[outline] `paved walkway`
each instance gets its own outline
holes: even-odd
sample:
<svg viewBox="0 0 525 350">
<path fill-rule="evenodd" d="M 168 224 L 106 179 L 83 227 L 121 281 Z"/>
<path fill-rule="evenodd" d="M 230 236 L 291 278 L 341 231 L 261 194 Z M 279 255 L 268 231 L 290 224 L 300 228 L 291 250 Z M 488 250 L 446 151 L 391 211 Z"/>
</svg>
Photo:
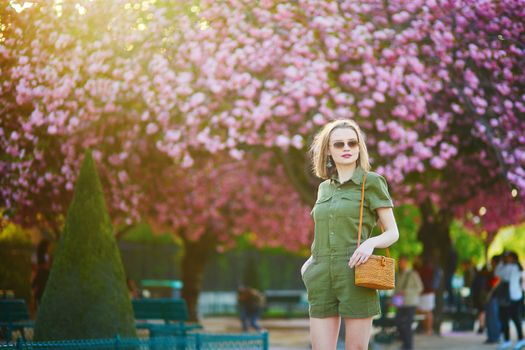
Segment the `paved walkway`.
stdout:
<svg viewBox="0 0 525 350">
<path fill-rule="evenodd" d="M 261 321 L 261 326 L 269 331 L 270 339 L 270 350 L 306 350 L 310 349 L 309 342 L 309 332 L 308 319 L 269 319 Z M 494 345 L 484 345 L 485 335 L 479 335 L 472 332 L 452 332 L 450 324 L 445 323 L 442 327 L 442 336 L 432 336 L 416 335 L 415 340 L 415 350 L 494 350 L 498 347 Z M 205 331 L 222 333 L 223 332 L 240 332 L 240 326 L 239 322 L 236 318 L 228 317 L 214 317 L 202 319 Z M 398 350 L 401 343 L 395 342 L 389 345 L 379 344 L 373 344 L 372 349 L 377 350 Z"/>
</svg>

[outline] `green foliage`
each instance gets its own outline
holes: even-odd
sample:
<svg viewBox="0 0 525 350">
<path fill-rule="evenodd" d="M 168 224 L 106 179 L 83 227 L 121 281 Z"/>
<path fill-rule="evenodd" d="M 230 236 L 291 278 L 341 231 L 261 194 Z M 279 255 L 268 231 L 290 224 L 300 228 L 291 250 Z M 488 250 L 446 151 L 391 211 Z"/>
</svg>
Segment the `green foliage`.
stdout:
<svg viewBox="0 0 525 350">
<path fill-rule="evenodd" d="M 139 243 L 143 243 L 165 245 L 175 245 L 174 234 L 167 232 L 160 234 L 156 234 L 148 223 L 143 222 L 136 225 L 130 229 L 122 236 L 122 240 L 132 242 Z"/>
<path fill-rule="evenodd" d="M 520 225 L 514 226 L 505 227 L 500 230 L 494 239 L 488 250 L 488 256 L 491 257 L 495 255 L 500 254 L 504 251 L 507 250 L 515 251 L 519 256 L 522 263 L 522 265 L 525 261 L 525 223 Z"/>
<path fill-rule="evenodd" d="M 408 205 L 405 205 L 394 208 L 394 213 L 400 236 L 398 241 L 389 248 L 391 256 L 396 258 L 401 255 L 406 255 L 410 257 L 414 257 L 421 254 L 423 248 L 422 243 L 418 241 L 417 234 L 421 221 L 419 211 L 416 206 Z M 380 234 L 378 227 L 374 231 L 374 235 Z M 375 254 L 385 254 L 380 249 L 378 253 L 376 250 Z"/>
<path fill-rule="evenodd" d="M 7 221 L 4 225 L 0 225 L 3 228 L 0 232 L 0 289 L 5 290 L 10 290 L 14 291 L 15 297 L 25 299 L 29 304 L 31 297 L 31 287 L 30 283 L 31 277 L 31 255 L 33 250 L 30 233 L 24 230 L 20 227 Z"/>
<path fill-rule="evenodd" d="M 465 228 L 459 221 L 453 221 L 453 222 L 450 228 L 450 236 L 454 247 L 458 255 L 458 262 L 469 260 L 472 260 L 475 265 L 481 263 L 485 262 L 484 255 L 485 257 L 485 248 L 483 240 L 479 236 Z"/>
<path fill-rule="evenodd" d="M 53 265 L 36 320 L 34 339 L 38 341 L 72 339 L 109 338 L 118 334 L 124 337 L 136 336 L 133 313 L 125 279 L 125 275 L 105 202 L 101 184 L 90 152 L 87 152 L 78 177 L 72 202 L 69 209 L 64 230 L 57 248 Z"/>
</svg>

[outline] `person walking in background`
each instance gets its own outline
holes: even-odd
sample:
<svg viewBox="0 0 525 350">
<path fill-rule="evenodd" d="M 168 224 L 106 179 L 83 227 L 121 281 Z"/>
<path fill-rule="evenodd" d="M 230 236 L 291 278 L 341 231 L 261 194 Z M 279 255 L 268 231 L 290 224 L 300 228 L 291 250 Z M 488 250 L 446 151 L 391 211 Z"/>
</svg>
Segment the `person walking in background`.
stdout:
<svg viewBox="0 0 525 350">
<path fill-rule="evenodd" d="M 415 269 L 418 273 L 421 279 L 423 285 L 423 289 L 418 307 L 418 309 L 425 317 L 423 324 L 423 328 L 426 335 L 433 335 L 433 312 L 435 305 L 434 277 L 435 271 L 431 258 L 427 255 L 426 255 L 420 259 L 422 260 L 422 264 L 418 265 L 414 264 Z"/>
<path fill-rule="evenodd" d="M 515 350 L 522 349 L 525 345 L 525 341 L 523 337 L 521 310 L 521 305 L 523 294 L 521 287 L 521 272 L 516 259 L 517 255 L 513 252 L 505 252 L 503 259 L 496 268 L 495 273 L 500 279 L 499 287 L 500 303 L 500 309 L 499 307 L 501 325 L 504 339 L 500 349 L 509 349 L 512 344 L 510 337 L 509 321 L 512 320 L 515 325 L 518 337 L 518 341 L 514 348 Z M 501 301 L 508 297 L 508 301 L 502 303 Z"/>
<path fill-rule="evenodd" d="M 409 268 L 409 262 L 407 256 L 401 256 L 398 260 L 399 271 L 396 280 L 396 284 L 392 301 L 397 308 L 396 317 L 396 324 L 402 344 L 402 350 L 413 350 L 413 332 L 412 325 L 417 307 L 420 301 L 419 298 L 421 293 L 424 289 L 423 283 L 417 271 Z"/>
<path fill-rule="evenodd" d="M 259 323 L 260 318 L 265 305 L 265 297 L 263 293 L 254 288 L 247 288 L 248 292 L 247 307 L 247 313 L 248 319 L 250 326 L 254 328 L 257 332 L 261 330 Z"/>
<path fill-rule="evenodd" d="M 510 251 L 509 254 L 511 256 L 513 263 L 514 263 L 518 266 L 520 273 L 520 284 L 522 292 L 525 290 L 524 285 L 524 276 L 523 278 L 524 272 L 523 267 L 520 262 L 517 253 L 513 251 Z M 520 301 L 519 302 L 521 317 L 523 320 L 525 310 L 524 299 L 524 293 L 522 293 L 522 297 Z"/>
<path fill-rule="evenodd" d="M 482 334 L 485 328 L 485 305 L 487 301 L 488 294 L 490 291 L 490 286 L 488 278 L 489 274 L 488 266 L 484 266 L 478 271 L 477 271 L 472 282 L 471 291 L 472 301 L 474 309 L 477 311 L 478 324 L 479 326 L 477 333 Z"/>
<path fill-rule="evenodd" d="M 241 327 L 244 332 L 248 331 L 248 314 L 247 307 L 248 303 L 249 295 L 248 289 L 244 286 L 242 285 L 238 287 L 237 294 L 237 302 L 239 310 L 239 314 L 241 323 Z"/>
<path fill-rule="evenodd" d="M 498 255 L 491 258 L 490 269 L 487 276 L 489 292 L 485 304 L 485 321 L 487 332 L 487 338 L 484 343 L 487 344 L 495 344 L 499 342 L 501 331 L 501 323 L 499 317 L 499 300 L 495 292 L 500 279 L 494 274 L 495 267 L 500 263 L 502 256 Z"/>
<path fill-rule="evenodd" d="M 240 286 L 238 289 L 238 302 L 242 331 L 247 332 L 251 326 L 257 331 L 262 330 L 258 322 L 260 318 L 262 311 L 264 307 L 265 301 L 264 295 L 255 289 L 250 287 Z"/>
<path fill-rule="evenodd" d="M 457 307 L 456 302 L 456 297 L 454 294 L 454 290 L 452 285 L 452 281 L 457 267 L 457 261 L 458 257 L 457 253 L 451 244 L 448 251 L 444 273 L 445 289 L 447 293 L 447 305 L 449 309 L 453 309 Z"/>
</svg>

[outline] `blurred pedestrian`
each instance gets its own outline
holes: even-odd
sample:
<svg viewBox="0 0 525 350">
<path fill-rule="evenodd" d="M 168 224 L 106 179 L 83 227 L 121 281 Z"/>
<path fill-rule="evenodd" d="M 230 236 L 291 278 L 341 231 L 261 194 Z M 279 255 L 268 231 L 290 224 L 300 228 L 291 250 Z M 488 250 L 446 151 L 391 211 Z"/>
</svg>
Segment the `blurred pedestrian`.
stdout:
<svg viewBox="0 0 525 350">
<path fill-rule="evenodd" d="M 447 256 L 445 261 L 446 263 L 444 271 L 444 275 L 445 289 L 447 293 L 447 304 L 449 309 L 457 308 L 456 301 L 456 297 L 454 293 L 454 289 L 452 285 L 452 281 L 457 268 L 457 261 L 458 257 L 457 253 L 451 244 L 449 248 Z"/>
<path fill-rule="evenodd" d="M 477 333 L 482 334 L 485 328 L 485 305 L 488 299 L 488 294 L 490 291 L 489 277 L 489 273 L 488 266 L 484 266 L 478 271 L 477 271 L 472 282 L 471 290 L 472 300 L 473 306 L 477 313 L 478 322 L 479 326 Z"/>
<path fill-rule="evenodd" d="M 491 257 L 490 269 L 488 272 L 488 283 L 489 291 L 485 305 L 485 321 L 487 332 L 487 338 L 484 343 L 487 344 L 495 344 L 499 342 L 501 331 L 501 323 L 499 317 L 499 301 L 497 296 L 495 293 L 497 287 L 499 283 L 499 279 L 494 272 L 495 268 L 502 259 L 501 255 Z"/>
<path fill-rule="evenodd" d="M 237 301 L 238 305 L 242 331 L 246 332 L 247 330 L 248 332 L 248 314 L 247 307 L 249 295 L 248 289 L 244 286 L 242 285 L 238 287 L 237 294 Z"/>
<path fill-rule="evenodd" d="M 422 262 L 419 266 L 414 266 L 420 277 L 423 284 L 423 290 L 420 296 L 420 299 L 418 307 L 419 312 L 425 316 L 423 323 L 423 329 L 426 335 L 433 335 L 433 311 L 435 307 L 434 275 L 435 273 L 434 265 L 431 259 L 427 254 L 421 258 Z"/>
<path fill-rule="evenodd" d="M 523 267 L 520 262 L 517 253 L 513 251 L 510 251 L 509 255 L 511 256 L 512 260 L 518 267 L 520 271 L 520 284 L 523 293 L 524 290 L 525 290 L 524 285 L 525 281 L 524 280 L 524 271 Z M 523 294 L 522 292 L 522 297 L 520 301 L 519 302 L 520 308 L 521 306 L 521 317 L 523 320 L 525 310 L 524 299 L 524 292 Z"/>
<path fill-rule="evenodd" d="M 265 306 L 265 295 L 258 290 L 254 288 L 248 288 L 248 296 L 247 305 L 248 319 L 250 326 L 254 328 L 257 332 L 261 330 L 259 323 L 263 310 Z"/>
<path fill-rule="evenodd" d="M 505 297 L 508 297 L 508 302 L 502 303 L 500 299 L 500 309 L 499 307 L 501 325 L 504 338 L 501 349 L 507 349 L 511 347 L 512 343 L 510 337 L 509 321 L 512 320 L 516 328 L 518 339 L 514 349 L 520 349 L 525 346 L 525 341 L 523 338 L 521 311 L 521 305 L 523 294 L 521 287 L 521 272 L 518 264 L 515 258 L 515 253 L 511 252 L 504 252 L 503 261 L 498 264 L 495 273 L 500 279 L 501 288 L 500 293 L 506 293 Z"/>
<path fill-rule="evenodd" d="M 254 288 L 242 286 L 238 287 L 238 301 L 241 323 L 242 329 L 244 332 L 248 331 L 250 327 L 254 328 L 256 331 L 260 331 L 261 329 L 259 322 L 263 309 L 265 305 L 265 298 L 263 294 L 259 291 Z"/>
<path fill-rule="evenodd" d="M 423 284 L 417 271 L 409 268 L 409 262 L 407 256 L 401 256 L 398 260 L 399 271 L 396 280 L 396 284 L 394 294 L 392 301 L 397 308 L 396 315 L 396 324 L 402 344 L 402 350 L 413 350 L 413 331 L 412 326 L 417 306 L 419 303 L 419 297 L 423 289 Z"/>
</svg>

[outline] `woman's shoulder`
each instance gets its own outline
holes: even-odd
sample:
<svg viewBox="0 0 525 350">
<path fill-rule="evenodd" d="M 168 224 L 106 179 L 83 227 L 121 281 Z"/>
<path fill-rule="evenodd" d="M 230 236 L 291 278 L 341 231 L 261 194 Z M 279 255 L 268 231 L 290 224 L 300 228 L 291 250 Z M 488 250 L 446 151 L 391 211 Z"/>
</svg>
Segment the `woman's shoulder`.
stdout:
<svg viewBox="0 0 525 350">
<path fill-rule="evenodd" d="M 384 180 L 384 176 L 376 172 L 372 171 L 368 171 L 367 174 L 367 179 L 378 179 L 383 178 Z"/>
<path fill-rule="evenodd" d="M 377 184 L 376 185 L 382 182 L 386 183 L 386 180 L 384 176 L 376 172 L 372 171 L 368 171 L 367 173 L 367 177 L 366 181 L 369 183 L 373 184 Z"/>
<path fill-rule="evenodd" d="M 330 183 L 330 179 L 326 179 L 319 184 L 318 189 L 318 196 L 316 197 L 320 198 L 326 195 L 329 191 Z"/>
<path fill-rule="evenodd" d="M 321 192 L 326 189 L 330 186 L 330 179 L 327 179 L 318 184 L 318 192 Z"/>
<path fill-rule="evenodd" d="M 327 179 L 323 181 L 319 184 L 319 188 L 323 188 L 324 187 L 329 186 L 329 185 L 331 181 L 331 179 Z"/>
</svg>

